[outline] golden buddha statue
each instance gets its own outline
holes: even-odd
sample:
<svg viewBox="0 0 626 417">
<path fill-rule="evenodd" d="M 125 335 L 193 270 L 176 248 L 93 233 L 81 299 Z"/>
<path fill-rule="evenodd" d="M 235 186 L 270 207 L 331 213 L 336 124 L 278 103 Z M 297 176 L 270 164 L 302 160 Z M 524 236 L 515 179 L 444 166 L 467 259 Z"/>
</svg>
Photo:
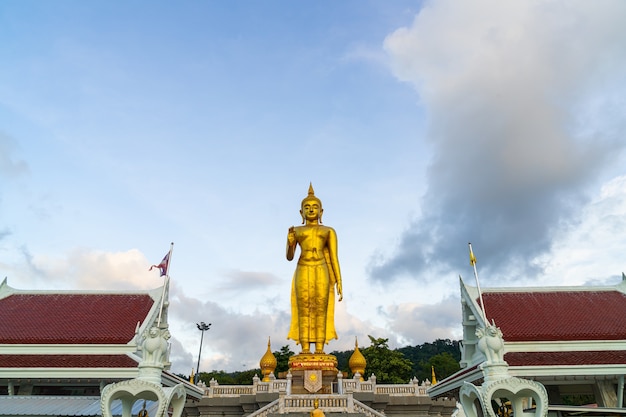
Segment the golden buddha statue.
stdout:
<svg viewBox="0 0 626 417">
<path fill-rule="evenodd" d="M 324 344 L 337 337 L 334 324 L 334 300 L 335 286 L 339 297 L 338 301 L 342 300 L 342 284 L 337 252 L 337 237 L 334 229 L 321 224 L 323 210 L 321 200 L 315 196 L 312 185 L 310 185 L 307 197 L 302 200 L 300 213 L 302 217 L 303 226 L 290 227 L 288 232 L 286 256 L 289 261 L 293 260 L 296 247 L 299 243 L 301 252 L 293 278 L 291 301 L 292 316 L 290 330 L 287 337 L 302 345 L 302 354 L 311 353 L 311 343 L 315 344 L 315 354 L 324 354 Z"/>
<path fill-rule="evenodd" d="M 313 410 L 310 411 L 310 417 L 325 417 L 325 414 L 322 410 L 318 408 L 319 406 L 319 400 L 316 398 L 314 401 L 314 406 Z"/>
</svg>

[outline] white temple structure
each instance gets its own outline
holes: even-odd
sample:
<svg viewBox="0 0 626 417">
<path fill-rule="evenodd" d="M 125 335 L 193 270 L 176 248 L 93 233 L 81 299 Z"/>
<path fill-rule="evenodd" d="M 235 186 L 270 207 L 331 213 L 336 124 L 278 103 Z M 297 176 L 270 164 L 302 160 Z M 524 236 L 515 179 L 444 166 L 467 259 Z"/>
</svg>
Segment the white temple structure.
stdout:
<svg viewBox="0 0 626 417">
<path fill-rule="evenodd" d="M 0 285 L 0 416 L 135 416 L 145 409 L 150 417 L 159 417 L 170 413 L 173 417 L 181 416 L 185 399 L 201 399 L 203 390 L 170 373 L 167 314 L 167 285 L 148 291 L 120 292 L 92 291 L 26 291 L 10 287 L 5 279 Z M 177 416 L 171 411 L 179 411 Z"/>
<path fill-rule="evenodd" d="M 588 415 L 611 416 L 626 414 L 624 406 L 624 376 L 626 372 L 626 278 L 622 273 L 622 281 L 613 286 L 482 288 L 482 298 L 477 289 L 460 280 L 463 333 L 461 370 L 430 388 L 427 393 L 433 398 L 455 398 L 462 404 L 464 413 L 470 417 L 485 415 L 507 417 L 511 415 L 538 416 Z"/>
</svg>

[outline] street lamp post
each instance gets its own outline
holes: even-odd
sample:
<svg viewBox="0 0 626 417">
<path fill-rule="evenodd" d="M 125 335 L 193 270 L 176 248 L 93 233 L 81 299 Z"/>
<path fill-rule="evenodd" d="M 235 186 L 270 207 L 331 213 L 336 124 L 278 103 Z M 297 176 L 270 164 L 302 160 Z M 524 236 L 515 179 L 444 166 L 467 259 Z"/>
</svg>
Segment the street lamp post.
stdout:
<svg viewBox="0 0 626 417">
<path fill-rule="evenodd" d="M 194 379 L 194 383 L 197 383 L 198 379 L 199 367 L 201 356 L 202 346 L 203 342 L 203 338 L 204 332 L 210 328 L 211 324 L 211 323 L 207 324 L 204 322 L 199 322 L 201 323 L 196 323 L 197 327 L 201 332 L 201 340 L 198 359 L 196 375 Z"/>
</svg>

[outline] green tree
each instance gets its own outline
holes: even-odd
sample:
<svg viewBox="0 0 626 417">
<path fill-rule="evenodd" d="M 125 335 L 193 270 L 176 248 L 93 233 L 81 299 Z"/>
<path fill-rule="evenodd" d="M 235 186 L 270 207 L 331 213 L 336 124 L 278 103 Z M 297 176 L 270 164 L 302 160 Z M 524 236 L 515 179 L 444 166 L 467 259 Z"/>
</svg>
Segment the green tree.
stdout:
<svg viewBox="0 0 626 417">
<path fill-rule="evenodd" d="M 202 381 L 208 386 L 211 379 L 215 379 L 219 384 L 224 385 L 231 385 L 235 384 L 235 380 L 231 374 L 224 371 L 218 371 L 214 370 L 210 372 L 202 372 L 198 373 L 197 378 Z"/>
<path fill-rule="evenodd" d="M 460 370 L 460 366 L 457 360 L 448 352 L 444 352 L 433 356 L 426 362 L 422 362 L 422 372 L 417 376 L 419 380 L 431 379 L 432 375 L 432 369 L 434 368 L 437 380 L 441 380 Z"/>
<path fill-rule="evenodd" d="M 228 373 L 224 371 L 218 371 L 214 370 L 210 372 L 200 372 L 198 375 L 199 380 L 201 380 L 208 386 L 211 379 L 215 379 L 220 385 L 251 385 L 254 375 L 261 376 L 261 369 L 250 369 L 252 370 L 236 371 Z"/>
<path fill-rule="evenodd" d="M 446 352 L 452 356 L 456 362 L 460 361 L 460 350 L 459 341 L 453 341 L 449 339 L 438 339 L 431 343 L 425 343 L 421 345 L 402 347 L 397 350 L 401 352 L 413 363 L 413 370 L 412 375 L 417 377 L 421 381 L 431 378 L 431 372 L 430 368 L 426 369 L 427 364 L 433 356 Z M 437 378 L 444 378 L 439 376 L 439 372 L 436 367 L 437 374 Z"/>
<path fill-rule="evenodd" d="M 252 369 L 250 370 L 240 371 L 236 371 L 231 374 L 234 380 L 234 385 L 251 385 L 253 381 L 254 376 L 256 375 L 261 378 L 261 369 Z"/>
<path fill-rule="evenodd" d="M 372 345 L 362 350 L 362 352 L 367 362 L 364 377 L 369 377 L 372 373 L 377 377 L 377 383 L 397 384 L 408 383 L 411 378 L 412 370 L 412 364 L 410 360 L 406 359 L 402 353 L 396 350 L 389 349 L 388 344 L 388 339 L 380 338 L 375 338 L 368 335 Z"/>
<path fill-rule="evenodd" d="M 176 375 L 178 377 L 187 381 L 189 381 L 189 375 L 185 375 L 181 373 L 174 373 L 174 375 Z"/>
<path fill-rule="evenodd" d="M 292 351 L 291 351 L 288 345 L 284 345 L 286 346 L 281 347 L 280 351 L 273 352 L 274 355 L 277 361 L 277 366 L 273 374 L 277 377 L 280 372 L 287 372 L 289 368 L 288 361 L 291 356 L 296 354 Z"/>
<path fill-rule="evenodd" d="M 349 365 L 349 360 L 354 351 L 334 351 L 330 353 L 337 358 L 338 365 L 337 366 L 338 370 L 345 372 L 350 372 Z"/>
</svg>

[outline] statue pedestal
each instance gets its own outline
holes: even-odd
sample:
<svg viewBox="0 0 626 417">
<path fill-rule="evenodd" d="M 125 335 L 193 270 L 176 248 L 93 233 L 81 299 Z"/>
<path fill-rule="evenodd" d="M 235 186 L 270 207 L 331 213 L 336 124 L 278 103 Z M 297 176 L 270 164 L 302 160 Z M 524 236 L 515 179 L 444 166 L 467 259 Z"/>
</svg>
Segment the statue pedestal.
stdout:
<svg viewBox="0 0 626 417">
<path fill-rule="evenodd" d="M 329 394 L 333 393 L 332 386 L 337 380 L 338 371 L 337 366 L 337 359 L 335 356 L 326 354 L 298 354 L 289 358 L 289 369 L 292 376 L 291 391 L 292 394 Z"/>
</svg>

